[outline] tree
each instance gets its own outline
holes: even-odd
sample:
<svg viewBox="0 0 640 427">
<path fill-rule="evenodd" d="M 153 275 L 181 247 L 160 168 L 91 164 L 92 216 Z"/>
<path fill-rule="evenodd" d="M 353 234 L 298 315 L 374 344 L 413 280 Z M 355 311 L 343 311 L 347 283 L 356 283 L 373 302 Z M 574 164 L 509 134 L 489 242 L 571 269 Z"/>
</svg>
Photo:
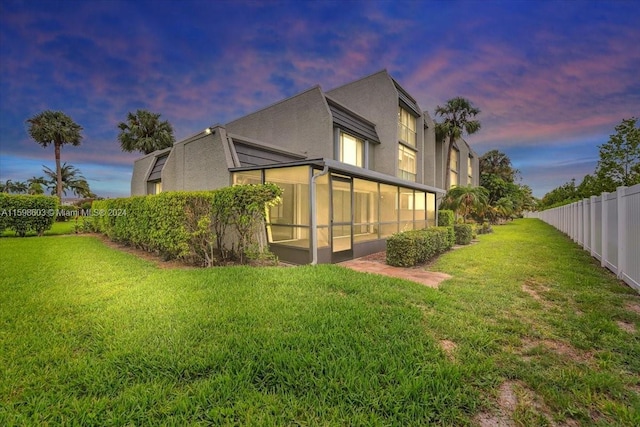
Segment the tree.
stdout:
<svg viewBox="0 0 640 427">
<path fill-rule="evenodd" d="M 175 141 L 171 124 L 167 121 L 160 121 L 160 114 L 152 113 L 145 110 L 137 110 L 134 115 L 129 111 L 126 122 L 122 122 L 117 126 L 120 130 L 118 137 L 122 150 L 127 152 L 138 151 L 148 154 L 154 151 L 164 149 L 172 146 Z"/>
<path fill-rule="evenodd" d="M 95 197 L 95 194 L 91 192 L 89 185 L 85 177 L 81 174 L 80 170 L 71 165 L 64 164 L 61 168 L 61 173 L 63 184 L 63 192 L 66 196 L 68 190 L 71 190 L 77 197 L 90 198 Z M 43 165 L 43 172 L 51 179 L 44 182 L 50 188 L 54 188 L 54 184 L 56 175 L 54 171 Z"/>
<path fill-rule="evenodd" d="M 443 117 L 443 121 L 436 124 L 436 133 L 438 140 L 446 144 L 447 150 L 445 181 L 445 188 L 449 190 L 450 184 L 451 154 L 455 141 L 462 137 L 464 133 L 470 135 L 475 133 L 480 130 L 482 124 L 477 120 L 472 119 L 481 112 L 479 109 L 472 106 L 470 101 L 462 97 L 456 97 L 448 100 L 444 107 L 438 106 L 435 111 L 436 115 Z"/>
<path fill-rule="evenodd" d="M 476 187 L 468 186 L 464 187 L 460 186 L 456 186 L 448 191 L 444 199 L 444 206 L 440 208 L 449 208 L 462 215 L 464 221 L 466 222 L 470 214 L 484 211 L 484 210 L 488 203 L 488 191 L 484 188 L 480 186 Z"/>
<path fill-rule="evenodd" d="M 62 112 L 47 110 L 27 120 L 29 124 L 28 132 L 32 139 L 44 147 L 53 144 L 54 146 L 56 166 L 56 195 L 60 200 L 62 196 L 62 189 L 63 185 L 61 172 L 60 157 L 61 147 L 66 143 L 76 146 L 80 144 L 83 138 L 81 134 L 83 128 L 77 124 L 68 116 Z"/>
<path fill-rule="evenodd" d="M 23 182 L 19 181 L 13 181 L 9 179 L 4 182 L 0 182 L 0 192 L 7 193 L 22 194 L 27 192 L 27 184 Z"/>
<path fill-rule="evenodd" d="M 640 128 L 636 127 L 637 118 L 633 117 L 629 119 L 623 119 L 621 123 L 615 127 L 616 135 L 610 135 L 609 141 L 599 147 L 599 154 L 600 158 L 596 170 L 596 175 L 599 181 L 603 183 L 605 187 L 604 191 L 615 191 L 616 187 L 621 186 L 631 186 L 640 183 Z"/>
<path fill-rule="evenodd" d="M 35 176 L 27 180 L 28 188 L 28 194 L 35 195 L 39 195 L 44 194 L 44 190 L 43 185 L 47 184 L 46 183 L 46 180 L 42 177 L 35 177 Z"/>
</svg>

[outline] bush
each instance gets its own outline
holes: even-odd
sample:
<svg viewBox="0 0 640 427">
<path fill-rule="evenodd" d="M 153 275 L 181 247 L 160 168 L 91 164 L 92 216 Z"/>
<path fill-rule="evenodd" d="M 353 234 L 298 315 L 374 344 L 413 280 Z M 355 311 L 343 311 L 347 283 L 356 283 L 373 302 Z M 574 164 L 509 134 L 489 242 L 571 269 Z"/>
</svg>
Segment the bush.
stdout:
<svg viewBox="0 0 640 427">
<path fill-rule="evenodd" d="M 263 225 L 267 205 L 279 199 L 282 190 L 274 184 L 227 187 L 213 191 L 189 192 L 168 192 L 147 196 L 136 196 L 128 198 L 94 201 L 91 210 L 93 228 L 114 240 L 162 255 L 166 259 L 180 258 L 196 264 L 208 266 L 234 259 L 243 263 L 255 257 L 264 258 L 258 253 L 268 251 L 266 243 L 261 245 L 254 242 L 259 226 Z"/>
<path fill-rule="evenodd" d="M 486 234 L 491 233 L 494 231 L 493 230 L 490 223 L 488 222 L 484 222 L 480 225 L 476 225 L 476 233 L 479 234 Z"/>
<path fill-rule="evenodd" d="M 30 231 L 36 232 L 38 236 L 42 236 L 46 230 L 50 230 L 56 218 L 56 214 L 58 207 L 58 199 L 53 196 L 31 195 L 13 195 L 0 193 L 0 233 L 7 229 L 15 231 L 18 236 L 23 237 Z"/>
<path fill-rule="evenodd" d="M 453 226 L 455 223 L 455 218 L 454 211 L 450 210 L 439 210 L 438 213 L 438 226 Z"/>
<path fill-rule="evenodd" d="M 427 261 L 440 254 L 448 250 L 453 246 L 453 242 L 450 236 L 452 231 L 451 227 L 433 227 L 428 229 L 408 231 L 394 234 L 387 239 L 386 252 L 386 263 L 393 266 L 408 267 L 413 266 Z"/>
<path fill-rule="evenodd" d="M 457 224 L 453 226 L 455 236 L 455 240 L 456 244 L 461 245 L 466 245 L 470 244 L 473 237 L 473 225 L 469 224 Z"/>
<path fill-rule="evenodd" d="M 79 211 L 77 207 L 68 205 L 64 205 L 59 207 L 57 214 L 56 221 L 61 222 L 65 222 L 71 219 L 75 219 L 79 215 Z"/>
</svg>

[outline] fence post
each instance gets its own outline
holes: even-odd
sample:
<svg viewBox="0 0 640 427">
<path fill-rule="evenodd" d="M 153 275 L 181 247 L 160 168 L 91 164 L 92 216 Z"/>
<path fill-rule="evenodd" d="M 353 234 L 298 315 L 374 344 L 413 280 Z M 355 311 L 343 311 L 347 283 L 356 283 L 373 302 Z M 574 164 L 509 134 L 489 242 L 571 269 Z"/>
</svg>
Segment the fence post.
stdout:
<svg viewBox="0 0 640 427">
<path fill-rule="evenodd" d="M 591 196 L 590 213 L 590 253 L 592 257 L 595 255 L 596 223 L 595 219 L 596 217 L 596 196 Z"/>
<path fill-rule="evenodd" d="M 618 223 L 618 244 L 617 277 L 621 279 L 626 269 L 626 265 L 627 235 L 627 226 L 626 209 L 625 205 L 626 187 L 622 186 L 617 188 L 616 195 Z"/>
<path fill-rule="evenodd" d="M 608 236 L 607 229 L 608 217 L 606 204 L 606 200 L 609 193 L 604 191 L 601 195 L 602 222 L 601 225 L 601 266 L 606 267 L 607 254 L 608 242 Z"/>
</svg>

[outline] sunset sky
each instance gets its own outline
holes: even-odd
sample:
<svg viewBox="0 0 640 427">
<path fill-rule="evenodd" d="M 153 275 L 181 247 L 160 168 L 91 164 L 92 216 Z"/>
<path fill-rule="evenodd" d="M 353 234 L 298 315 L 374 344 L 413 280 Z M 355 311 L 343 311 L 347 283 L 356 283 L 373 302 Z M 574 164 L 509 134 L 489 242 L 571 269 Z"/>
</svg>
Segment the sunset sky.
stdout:
<svg viewBox="0 0 640 427">
<path fill-rule="evenodd" d="M 537 198 L 574 177 L 578 182 L 597 167 L 598 145 L 605 143 L 623 118 L 640 117 L 640 2 L 636 1 L 252 1 L 33 1 L 0 0 L 0 180 L 22 180 L 42 175 L 42 166 L 54 167 L 53 147 L 43 148 L 29 138 L 25 120 L 46 109 L 63 110 L 84 128 L 82 146 L 62 148 L 62 159 L 79 168 L 96 194 L 107 197 L 129 196 L 133 160 L 141 154 L 121 152 L 117 138 L 117 126 L 131 110 L 148 109 L 171 121 L 177 141 L 218 122 L 222 124 L 319 84 L 325 91 L 385 68 L 433 116 L 435 108 L 455 96 L 464 96 L 480 109 L 481 132 L 466 138 L 479 155 L 495 148 L 507 153 Z"/>
</svg>

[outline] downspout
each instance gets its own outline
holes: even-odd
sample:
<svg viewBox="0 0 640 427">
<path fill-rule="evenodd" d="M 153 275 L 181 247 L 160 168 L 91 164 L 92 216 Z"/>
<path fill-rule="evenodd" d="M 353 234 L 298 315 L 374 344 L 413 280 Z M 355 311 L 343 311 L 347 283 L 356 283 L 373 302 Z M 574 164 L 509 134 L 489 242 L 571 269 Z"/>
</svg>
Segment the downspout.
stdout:
<svg viewBox="0 0 640 427">
<path fill-rule="evenodd" d="M 318 256 L 317 252 L 318 248 L 317 237 L 317 211 L 316 188 L 316 178 L 323 176 L 327 174 L 329 169 L 325 163 L 323 170 L 317 175 L 312 175 L 311 180 L 311 186 L 310 190 L 311 204 L 312 207 L 311 212 L 311 234 L 310 238 L 311 244 L 312 258 L 311 265 L 316 265 L 318 261 Z"/>
</svg>

